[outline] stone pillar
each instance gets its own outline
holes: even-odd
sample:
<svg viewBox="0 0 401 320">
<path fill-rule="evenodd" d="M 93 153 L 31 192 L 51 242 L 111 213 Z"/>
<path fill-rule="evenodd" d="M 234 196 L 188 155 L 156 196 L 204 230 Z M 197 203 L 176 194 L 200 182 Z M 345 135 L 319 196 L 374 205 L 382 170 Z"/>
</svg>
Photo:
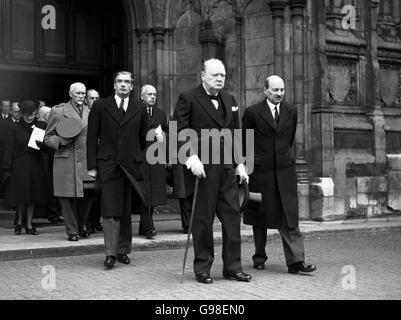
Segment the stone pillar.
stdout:
<svg viewBox="0 0 401 320">
<path fill-rule="evenodd" d="M 284 48 L 283 50 L 284 42 L 283 37 L 284 29 L 284 11 L 287 1 L 281 0 L 277 1 L 273 0 L 270 3 L 270 8 L 272 12 L 273 21 L 274 39 L 274 70 L 275 74 L 279 75 L 284 78 Z"/>
<path fill-rule="evenodd" d="M 380 87 L 380 66 L 378 60 L 378 38 L 377 34 L 378 8 L 380 0 L 371 0 L 369 5 L 366 6 L 367 16 L 365 21 L 369 27 L 365 33 L 365 37 L 368 41 L 366 56 L 367 60 L 366 69 L 367 67 L 366 88 L 366 104 L 368 108 L 367 116 L 369 117 L 374 128 L 374 149 L 376 161 L 376 165 L 384 166 L 386 162 L 386 142 L 385 123 L 383 113 L 381 108 Z"/>
<path fill-rule="evenodd" d="M 217 54 L 218 40 L 216 36 L 213 31 L 213 28 L 211 20 L 207 20 L 201 23 L 201 31 L 199 41 L 202 47 L 202 57 L 203 61 L 204 61 L 211 58 L 217 58 Z"/>
<path fill-rule="evenodd" d="M 153 28 L 152 30 L 154 37 L 154 45 L 155 67 L 155 72 L 156 88 L 160 97 L 162 97 L 163 87 L 163 55 L 164 35 L 167 29 L 160 27 L 156 27 L 158 28 Z"/>
<path fill-rule="evenodd" d="M 140 87 L 148 83 L 148 74 L 149 70 L 148 65 L 148 30 L 146 29 L 137 29 L 136 31 L 138 36 L 139 54 L 139 61 Z"/>
<path fill-rule="evenodd" d="M 237 101 L 240 107 L 241 119 L 246 107 L 245 105 L 246 101 L 245 98 L 246 94 L 245 73 L 245 62 L 243 57 L 245 57 L 245 49 L 244 36 L 243 34 L 244 30 L 243 28 L 244 20 L 243 16 L 236 15 L 235 19 L 236 23 L 237 55 L 238 80 L 237 88 L 239 93 L 238 96 L 239 101 Z"/>
<path fill-rule="evenodd" d="M 169 70 L 168 74 L 169 92 L 169 98 L 168 105 L 164 107 L 164 109 L 169 117 L 173 115 L 175 109 L 175 105 L 174 84 L 174 76 L 176 73 L 176 69 L 175 64 L 176 60 L 174 48 L 174 28 L 169 28 L 168 31 L 169 53 Z"/>
<path fill-rule="evenodd" d="M 393 155 L 387 155 L 388 179 L 388 191 L 387 206 L 392 210 L 397 211 L 401 211 L 401 154 L 395 154 Z"/>
<path fill-rule="evenodd" d="M 400 0 L 393 0 L 393 13 L 394 21 L 398 36 L 401 40 L 401 17 L 400 19 L 401 11 L 401 5 L 399 1 Z"/>
<path fill-rule="evenodd" d="M 309 177 L 305 152 L 305 139 L 307 124 L 305 123 L 306 115 L 306 98 L 304 92 L 305 75 L 304 68 L 304 11 L 307 1 L 305 0 L 292 0 L 289 2 L 291 13 L 293 40 L 292 38 L 293 64 L 293 101 L 294 105 L 298 110 L 298 120 L 296 148 L 297 150 L 297 173 L 299 182 L 304 183 L 308 183 Z"/>
</svg>

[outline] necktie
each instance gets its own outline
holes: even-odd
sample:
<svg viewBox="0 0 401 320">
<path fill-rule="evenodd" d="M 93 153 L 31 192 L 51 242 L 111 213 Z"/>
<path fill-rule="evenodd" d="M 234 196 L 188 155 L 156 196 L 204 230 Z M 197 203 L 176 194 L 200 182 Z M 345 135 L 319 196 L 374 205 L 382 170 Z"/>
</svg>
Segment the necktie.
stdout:
<svg viewBox="0 0 401 320">
<path fill-rule="evenodd" d="M 279 114 L 278 109 L 276 104 L 274 111 L 274 115 L 275 121 L 278 126 L 279 123 Z"/>
<path fill-rule="evenodd" d="M 124 109 L 124 105 L 125 99 L 122 99 L 120 104 L 119 109 L 122 115 L 124 116 L 126 112 Z"/>
<path fill-rule="evenodd" d="M 218 97 L 213 95 L 209 95 L 210 99 L 218 101 Z"/>
<path fill-rule="evenodd" d="M 152 118 L 153 112 L 153 108 L 152 107 L 148 107 L 147 110 L 149 119 L 150 118 Z"/>
</svg>

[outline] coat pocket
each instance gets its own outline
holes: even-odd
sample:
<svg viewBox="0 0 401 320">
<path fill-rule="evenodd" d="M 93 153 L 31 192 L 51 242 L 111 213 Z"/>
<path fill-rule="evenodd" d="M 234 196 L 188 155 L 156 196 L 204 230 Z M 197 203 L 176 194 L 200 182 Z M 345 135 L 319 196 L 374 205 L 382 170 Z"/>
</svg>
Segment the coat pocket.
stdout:
<svg viewBox="0 0 401 320">
<path fill-rule="evenodd" d="M 54 158 L 68 158 L 70 154 L 70 152 L 66 151 L 62 152 L 57 152 L 54 154 Z"/>
</svg>

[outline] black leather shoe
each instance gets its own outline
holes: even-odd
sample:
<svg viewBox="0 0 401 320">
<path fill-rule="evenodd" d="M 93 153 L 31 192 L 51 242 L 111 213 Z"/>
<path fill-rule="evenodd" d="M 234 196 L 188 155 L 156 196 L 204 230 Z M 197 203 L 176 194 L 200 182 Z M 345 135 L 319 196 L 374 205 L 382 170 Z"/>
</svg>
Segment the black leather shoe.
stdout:
<svg viewBox="0 0 401 320">
<path fill-rule="evenodd" d="M 39 232 L 35 229 L 37 228 L 33 227 L 30 229 L 26 227 L 25 228 L 26 234 L 31 235 L 39 235 Z"/>
<path fill-rule="evenodd" d="M 264 270 L 265 268 L 265 264 L 263 263 L 254 263 L 254 264 L 253 268 L 257 270 Z"/>
<path fill-rule="evenodd" d="M 234 280 L 248 282 L 250 281 L 252 277 L 249 275 L 242 272 L 239 272 L 239 273 L 228 275 L 224 275 L 224 278 L 230 280 Z"/>
<path fill-rule="evenodd" d="M 145 232 L 145 237 L 148 239 L 153 239 L 157 234 L 156 230 L 151 230 L 153 231 L 150 231 L 146 233 Z"/>
<path fill-rule="evenodd" d="M 107 256 L 104 262 L 104 266 L 110 269 L 114 267 L 116 261 L 116 257 L 112 256 Z"/>
<path fill-rule="evenodd" d="M 86 238 L 87 238 L 91 235 L 90 234 L 89 232 L 85 230 L 82 230 L 78 232 L 79 237 Z"/>
<path fill-rule="evenodd" d="M 103 228 L 102 224 L 97 224 L 99 225 L 95 226 L 95 229 L 100 232 L 104 231 L 103 230 Z"/>
<path fill-rule="evenodd" d="M 297 274 L 298 272 L 309 273 L 310 273 L 316 270 L 316 266 L 314 265 L 308 265 L 303 262 L 299 262 L 288 266 L 288 272 L 292 274 Z"/>
<path fill-rule="evenodd" d="M 125 254 L 119 254 L 117 257 L 117 259 L 119 262 L 127 265 L 131 263 L 131 261 L 129 257 Z"/>
<path fill-rule="evenodd" d="M 68 241 L 73 241 L 71 242 L 79 241 L 78 235 L 74 234 L 72 234 L 68 236 Z"/>
<path fill-rule="evenodd" d="M 213 283 L 213 279 L 209 276 L 211 275 L 204 273 L 206 274 L 202 274 L 196 275 L 196 277 L 197 281 L 204 284 L 211 284 Z"/>
<path fill-rule="evenodd" d="M 184 228 L 183 231 L 184 234 L 188 234 L 189 232 L 188 228 Z"/>
<path fill-rule="evenodd" d="M 23 225 L 16 225 L 14 229 L 14 231 L 16 235 L 20 235 L 23 227 L 21 226 Z"/>
</svg>

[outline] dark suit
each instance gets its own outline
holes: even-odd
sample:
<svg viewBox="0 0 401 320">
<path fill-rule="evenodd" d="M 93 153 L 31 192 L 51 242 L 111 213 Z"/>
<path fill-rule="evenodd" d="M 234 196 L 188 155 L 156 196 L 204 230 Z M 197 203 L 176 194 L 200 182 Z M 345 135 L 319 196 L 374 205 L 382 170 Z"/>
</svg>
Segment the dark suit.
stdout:
<svg viewBox="0 0 401 320">
<path fill-rule="evenodd" d="M 102 186 L 101 193 L 101 211 L 103 219 L 104 234 L 107 256 L 117 256 L 117 254 L 129 254 L 132 246 L 132 229 L 131 220 L 133 192 L 144 193 L 138 185 L 143 179 L 141 170 L 144 159 L 143 151 L 146 145 L 147 121 L 146 108 L 131 96 L 125 115 L 121 114 L 114 97 L 99 100 L 94 103 L 89 116 L 87 143 L 87 150 L 88 170 L 97 169 L 99 178 Z"/>
<path fill-rule="evenodd" d="M 147 202 L 147 207 L 143 206 L 139 209 L 141 216 L 139 227 L 139 234 L 145 234 L 155 229 L 152 216 L 153 210 L 154 207 L 166 204 L 167 199 L 166 192 L 166 164 L 155 164 L 151 165 L 146 161 L 144 161 L 143 166 L 144 180 L 145 194 Z M 148 114 L 148 130 L 155 130 L 160 126 L 164 133 L 168 133 L 167 118 L 166 112 L 154 106 L 151 114 Z M 147 142 L 147 148 L 149 148 L 155 142 Z M 166 140 L 163 145 L 168 145 Z M 146 148 L 145 153 L 146 154 Z"/>
<path fill-rule="evenodd" d="M 249 188 L 251 192 L 262 193 L 262 203 L 250 202 L 245 209 L 244 216 L 244 223 L 254 227 L 254 233 L 256 252 L 253 259 L 255 263 L 263 263 L 268 259 L 265 252 L 267 228 L 278 229 L 282 237 L 287 265 L 293 264 L 304 260 L 304 249 L 302 236 L 298 227 L 299 222 L 297 188 L 296 164 L 293 149 L 297 125 L 297 109 L 288 104 L 281 102 L 279 124 L 277 126 L 267 102 L 267 100 L 250 107 L 245 112 L 243 118 L 243 130 L 254 129 L 255 139 L 254 161 L 255 171 L 251 174 Z"/>
<path fill-rule="evenodd" d="M 2 169 L 4 157 L 5 144 L 11 133 L 12 124 L 11 124 L 7 121 L 0 119 L 0 199 L 2 199 L 3 198 L 5 194 L 5 190 L 6 186 L 2 184 L 3 180 L 3 169 Z"/>
<path fill-rule="evenodd" d="M 178 131 L 188 128 L 194 129 L 198 136 L 198 145 L 192 147 L 198 147 L 198 156 L 204 164 L 206 178 L 200 180 L 198 196 L 196 200 L 196 209 L 194 213 L 193 230 L 193 239 L 195 256 L 194 263 L 194 271 L 197 276 L 204 273 L 209 274 L 214 258 L 213 223 L 216 212 L 223 226 L 223 274 L 227 275 L 242 272 L 241 261 L 241 250 L 240 219 L 237 178 L 235 174 L 234 164 L 223 164 L 224 138 L 218 137 L 221 149 L 220 154 L 220 164 L 212 164 L 211 141 L 205 143 L 210 147 L 208 160 L 210 164 L 206 164 L 200 151 L 202 143 L 206 139 L 201 137 L 201 129 L 217 129 L 219 133 L 224 129 L 232 130 L 239 127 L 238 111 L 234 97 L 224 92 L 219 93 L 219 107 L 217 111 L 202 85 L 180 95 L 176 108 L 174 117 L 178 124 Z M 185 186 L 188 190 L 188 195 L 193 192 L 195 178 L 189 170 L 184 169 L 185 181 Z"/>
</svg>

